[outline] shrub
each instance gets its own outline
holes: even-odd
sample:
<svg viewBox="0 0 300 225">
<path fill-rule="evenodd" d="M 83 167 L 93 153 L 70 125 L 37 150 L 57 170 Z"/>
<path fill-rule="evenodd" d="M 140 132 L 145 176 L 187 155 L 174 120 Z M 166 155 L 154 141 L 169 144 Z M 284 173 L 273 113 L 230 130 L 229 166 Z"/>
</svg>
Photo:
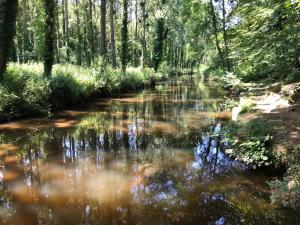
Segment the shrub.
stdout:
<svg viewBox="0 0 300 225">
<path fill-rule="evenodd" d="M 5 75 L 4 80 L 0 86 L 0 120 L 11 119 L 22 116 L 33 115 L 44 115 L 48 113 L 50 108 L 48 98 L 50 92 L 49 88 L 49 84 L 47 80 L 43 78 L 41 71 L 44 69 L 37 64 L 29 64 L 25 66 L 21 66 L 13 63 L 13 66 L 9 67 Z"/>
<path fill-rule="evenodd" d="M 278 203 L 284 206 L 285 207 L 291 207 L 295 209 L 300 209 L 300 145 L 296 146 L 293 146 L 289 148 L 288 161 L 288 170 L 286 175 L 283 180 L 275 180 L 268 183 L 271 187 L 273 191 L 272 192 L 272 199 L 273 203 Z"/>
<path fill-rule="evenodd" d="M 272 143 L 273 135 L 273 125 L 268 121 L 263 119 L 257 118 L 259 119 L 254 119 L 245 124 L 235 123 L 229 123 L 227 126 L 226 133 L 223 135 L 226 137 L 224 141 L 230 145 L 230 149 L 225 151 L 230 155 L 256 168 L 256 167 L 276 165 L 277 161 L 276 155 L 273 152 L 273 141 Z"/>
<path fill-rule="evenodd" d="M 120 70 L 114 70 L 108 66 L 96 65 L 91 68 L 80 67 L 68 64 L 54 66 L 52 76 L 49 80 L 43 76 L 43 65 L 40 63 L 33 64 L 10 64 L 3 81 L 0 85 L 0 120 L 8 120 L 23 116 L 41 115 L 45 115 L 49 113 L 51 109 L 53 110 L 84 104 L 92 99 L 96 95 L 101 96 L 122 91 L 136 91 L 141 88 L 154 84 L 156 80 L 161 80 L 167 77 L 156 72 L 155 74 L 153 69 L 128 68 L 128 72 L 122 76 Z"/>
</svg>

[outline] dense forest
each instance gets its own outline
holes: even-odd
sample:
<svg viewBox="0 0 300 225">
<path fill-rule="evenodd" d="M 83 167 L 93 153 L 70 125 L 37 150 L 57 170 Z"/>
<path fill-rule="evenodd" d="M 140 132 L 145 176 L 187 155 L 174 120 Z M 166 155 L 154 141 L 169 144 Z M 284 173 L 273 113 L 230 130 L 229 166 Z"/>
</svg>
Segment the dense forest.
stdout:
<svg viewBox="0 0 300 225">
<path fill-rule="evenodd" d="M 231 72 L 246 80 L 268 79 L 272 81 L 281 80 L 291 82 L 299 80 L 300 55 L 299 34 L 299 1 L 292 0 L 278 1 L 254 1 L 250 3 L 242 0 L 218 1 L 194 1 L 190 0 L 172 1 L 163 0 L 159 1 L 105 1 L 85 0 L 39 1 L 24 0 L 20 1 L 1 1 L 0 42 L 1 114 L 9 111 L 22 114 L 29 110 L 38 114 L 46 110 L 45 100 L 51 108 L 60 108 L 64 104 L 59 101 L 67 90 L 62 90 L 63 86 L 74 91 L 68 102 L 78 102 L 74 96 L 79 92 L 81 96 L 89 96 L 93 93 L 110 92 L 120 89 L 130 89 L 152 83 L 169 75 L 202 69 L 206 75 Z M 37 81 L 51 89 L 50 93 L 38 94 L 39 89 L 31 86 L 26 90 L 26 83 L 30 83 L 33 78 L 33 72 Z M 15 82 L 23 82 L 24 92 L 28 93 L 27 98 L 16 92 Z M 21 105 L 28 105 L 28 109 L 22 111 L 12 103 L 18 97 Z M 55 69 L 49 86 L 45 84 L 46 80 L 41 80 L 42 74 L 49 79 L 52 74 L 53 64 Z M 125 75 L 128 67 L 134 75 Z M 76 77 L 73 72 L 84 69 Z M 60 76 L 68 72 L 71 76 Z M 37 95 L 45 98 L 36 100 Z M 45 66 L 42 72 L 40 62 Z M 79 77 L 86 81 L 80 83 Z M 74 87 L 68 87 L 71 81 Z M 76 84 L 80 87 L 75 91 Z M 32 86 L 37 82 L 32 81 Z M 134 86 L 132 82 L 138 82 Z M 5 73 L 8 62 L 8 69 Z"/>
<path fill-rule="evenodd" d="M 197 224 L 200 220 L 207 224 L 294 224 L 299 220 L 300 196 L 300 0 L 40 0 L 0 0 L 0 224 L 98 224 L 100 220 L 104 224 Z M 37 221 L 25 223 L 12 221 L 11 215 L 23 213 Z M 15 187 L 12 181 L 20 177 L 27 188 Z M 76 217 L 71 219 L 64 217 L 69 206 Z M 64 216 L 57 212 L 58 206 L 64 208 Z M 89 195 L 80 187 L 97 194 Z M 31 200 L 26 190 L 31 187 Z M 102 188 L 102 182 L 111 184 Z M 89 187 L 84 187 L 85 180 Z"/>
</svg>

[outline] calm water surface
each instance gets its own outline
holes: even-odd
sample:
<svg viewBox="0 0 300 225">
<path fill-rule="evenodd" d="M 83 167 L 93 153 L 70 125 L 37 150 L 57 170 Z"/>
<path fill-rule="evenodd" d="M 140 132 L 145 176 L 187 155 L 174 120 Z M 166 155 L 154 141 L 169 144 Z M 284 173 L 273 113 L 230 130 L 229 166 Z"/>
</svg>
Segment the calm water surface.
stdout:
<svg viewBox="0 0 300 225">
<path fill-rule="evenodd" d="M 270 203 L 270 191 L 266 182 L 269 178 L 257 173 L 250 172 L 246 166 L 230 159 L 224 153 L 225 145 L 217 134 L 231 117 L 230 113 L 220 110 L 227 94 L 215 85 L 191 82 L 187 78 L 156 86 L 155 90 L 145 91 L 136 95 L 124 95 L 117 99 L 99 100 L 86 110 L 60 112 L 50 119 L 35 119 L 0 125 L 0 224 L 27 225 L 67 224 L 74 225 L 80 224 L 127 225 L 166 225 L 173 224 L 187 225 L 210 224 L 296 224 L 295 215 L 278 209 Z"/>
</svg>

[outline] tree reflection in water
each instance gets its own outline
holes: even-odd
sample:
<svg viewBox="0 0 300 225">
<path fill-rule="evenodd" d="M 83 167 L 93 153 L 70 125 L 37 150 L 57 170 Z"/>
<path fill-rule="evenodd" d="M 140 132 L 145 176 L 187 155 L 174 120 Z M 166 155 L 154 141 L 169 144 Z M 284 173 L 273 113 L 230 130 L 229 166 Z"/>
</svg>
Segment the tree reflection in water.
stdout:
<svg viewBox="0 0 300 225">
<path fill-rule="evenodd" d="M 183 81 L 171 82 L 154 90 L 144 92 L 138 95 L 111 100 L 106 100 L 106 104 L 96 104 L 86 111 L 68 111 L 60 113 L 50 120 L 29 120 L 0 126 L 0 141 L 7 144 L 0 145 L 1 171 L 0 220 L 1 224 L 117 224 L 139 224 L 143 225 L 172 224 L 273 224 L 278 218 L 278 213 L 270 203 L 269 190 L 262 175 L 250 175 L 245 165 L 230 159 L 224 154 L 222 141 L 218 132 L 230 117 L 229 113 L 219 111 L 219 105 L 224 97 L 224 92 L 216 86 L 187 82 Z"/>
</svg>

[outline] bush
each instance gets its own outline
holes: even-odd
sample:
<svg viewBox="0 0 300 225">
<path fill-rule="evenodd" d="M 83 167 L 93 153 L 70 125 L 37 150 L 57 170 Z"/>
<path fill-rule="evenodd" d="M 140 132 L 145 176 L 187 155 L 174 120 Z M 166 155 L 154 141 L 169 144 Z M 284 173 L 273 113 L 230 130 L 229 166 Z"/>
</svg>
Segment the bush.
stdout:
<svg viewBox="0 0 300 225">
<path fill-rule="evenodd" d="M 288 169 L 287 173 L 283 180 L 275 180 L 269 183 L 273 191 L 272 194 L 272 201 L 280 204 L 284 206 L 285 207 L 291 207 L 295 209 L 300 209 L 300 145 L 296 146 L 289 147 L 288 162 L 288 166 L 287 164 Z"/>
<path fill-rule="evenodd" d="M 272 166 L 276 165 L 277 161 L 276 155 L 273 152 L 273 141 L 272 143 L 273 135 L 273 125 L 268 121 L 263 119 L 257 118 L 259 119 L 254 119 L 245 124 L 233 123 L 229 123 L 226 130 L 225 137 L 225 142 L 229 143 L 230 149 L 225 151 L 230 155 L 248 164 L 253 166 L 253 168 L 264 166 Z"/>
<path fill-rule="evenodd" d="M 48 113 L 50 108 L 48 99 L 50 91 L 48 81 L 41 76 L 42 67 L 36 64 L 29 64 L 25 66 L 21 66 L 13 63 L 13 67 L 9 67 L 5 75 L 4 80 L 0 86 L 0 120 L 12 119 L 16 117 L 24 116 L 29 115 L 44 115 Z"/>
<path fill-rule="evenodd" d="M 111 67 L 97 66 L 90 68 L 85 68 L 67 64 L 63 65 L 54 65 L 53 72 L 51 79 L 46 79 L 43 74 L 43 65 L 40 63 L 32 64 L 10 64 L 4 78 L 4 80 L 0 86 L 0 120 L 10 120 L 18 117 L 46 115 L 52 110 L 84 104 L 92 99 L 93 96 L 101 96 L 122 91 L 136 91 L 141 88 L 152 85 L 158 80 L 166 79 L 166 76 L 159 73 L 154 73 L 154 70 L 147 68 L 143 69 L 137 68 L 128 68 L 128 72 L 122 76 L 120 70 L 113 70 Z"/>
</svg>

